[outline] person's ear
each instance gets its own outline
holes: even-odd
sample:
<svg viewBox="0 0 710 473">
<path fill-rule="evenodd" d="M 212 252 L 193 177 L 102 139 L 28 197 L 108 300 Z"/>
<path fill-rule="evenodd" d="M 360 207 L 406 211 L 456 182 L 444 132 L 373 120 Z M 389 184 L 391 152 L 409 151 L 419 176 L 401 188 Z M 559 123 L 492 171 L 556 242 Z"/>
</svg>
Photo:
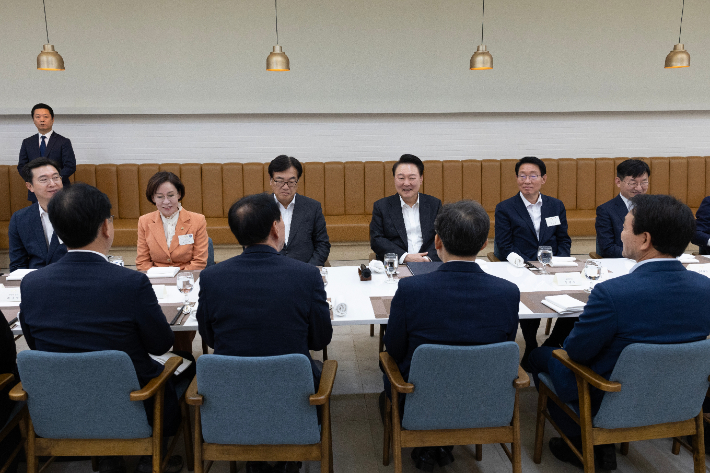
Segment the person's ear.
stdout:
<svg viewBox="0 0 710 473">
<path fill-rule="evenodd" d="M 485 249 L 488 246 L 488 242 L 487 238 L 484 242 L 484 243 L 480 249 L 479 252 Z"/>
<path fill-rule="evenodd" d="M 438 234 L 435 234 L 434 245 L 435 245 L 435 249 L 438 250 L 442 248 L 443 247 L 443 243 L 441 239 Z"/>
</svg>

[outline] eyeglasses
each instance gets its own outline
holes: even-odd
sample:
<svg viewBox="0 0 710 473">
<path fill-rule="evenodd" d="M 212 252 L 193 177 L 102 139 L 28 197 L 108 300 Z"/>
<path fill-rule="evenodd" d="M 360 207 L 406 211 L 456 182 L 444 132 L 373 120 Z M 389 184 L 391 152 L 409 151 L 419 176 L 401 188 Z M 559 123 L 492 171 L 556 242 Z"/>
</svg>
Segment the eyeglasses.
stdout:
<svg viewBox="0 0 710 473">
<path fill-rule="evenodd" d="M 160 194 L 156 194 L 155 196 L 154 194 L 154 201 L 156 200 L 160 201 L 165 199 L 172 200 L 177 197 L 177 194 L 168 194 L 164 196 Z"/>
<path fill-rule="evenodd" d="M 298 179 L 293 179 L 285 180 L 278 178 L 276 179 L 272 179 L 272 183 L 273 182 L 280 188 L 284 186 L 286 184 L 290 188 L 295 188 L 298 183 Z"/>
<path fill-rule="evenodd" d="M 109 222 L 113 222 L 115 216 L 114 215 L 110 215 L 109 219 L 108 217 Z"/>
<path fill-rule="evenodd" d="M 527 180 L 528 178 L 532 181 L 536 181 L 540 176 L 533 174 L 529 175 L 521 174 L 517 176 L 518 180 L 523 181 Z"/>
<path fill-rule="evenodd" d="M 38 179 L 38 183 L 45 185 L 52 181 L 55 183 L 61 182 L 62 180 L 61 176 L 58 175 L 54 176 L 50 177 L 52 178 L 42 177 Z"/>
<path fill-rule="evenodd" d="M 649 181 L 647 180 L 640 181 L 636 181 L 632 179 L 628 180 L 621 181 L 626 185 L 626 186 L 634 188 L 639 186 L 639 185 L 643 188 L 647 188 L 649 185 Z"/>
</svg>

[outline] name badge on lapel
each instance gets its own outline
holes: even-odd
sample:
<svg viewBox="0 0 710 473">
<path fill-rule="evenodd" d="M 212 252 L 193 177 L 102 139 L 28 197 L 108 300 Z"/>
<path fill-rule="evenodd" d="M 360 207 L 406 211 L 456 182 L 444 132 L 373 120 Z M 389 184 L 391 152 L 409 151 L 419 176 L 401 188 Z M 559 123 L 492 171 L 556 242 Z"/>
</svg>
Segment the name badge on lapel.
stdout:
<svg viewBox="0 0 710 473">
<path fill-rule="evenodd" d="M 179 245 L 185 245 L 194 244 L 194 239 L 193 234 L 187 234 L 185 235 L 179 235 L 178 237 L 179 241 Z"/>
<path fill-rule="evenodd" d="M 545 219 L 546 221 L 546 225 L 549 227 L 556 226 L 561 224 L 559 216 L 552 216 L 554 217 L 549 217 Z"/>
</svg>

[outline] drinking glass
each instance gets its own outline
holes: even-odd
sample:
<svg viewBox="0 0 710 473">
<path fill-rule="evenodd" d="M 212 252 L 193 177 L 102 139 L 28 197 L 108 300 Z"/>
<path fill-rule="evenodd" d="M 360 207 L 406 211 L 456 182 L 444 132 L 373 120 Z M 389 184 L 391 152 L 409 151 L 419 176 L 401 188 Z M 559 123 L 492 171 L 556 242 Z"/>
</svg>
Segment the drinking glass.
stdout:
<svg viewBox="0 0 710 473">
<path fill-rule="evenodd" d="M 550 274 L 546 269 L 546 265 L 550 264 L 552 260 L 552 250 L 551 246 L 540 246 L 538 249 L 538 260 L 542 265 L 542 274 Z"/>
<path fill-rule="evenodd" d="M 596 259 L 589 259 L 585 261 L 584 271 L 584 275 L 589 281 L 589 287 L 585 289 L 585 292 L 591 293 L 592 289 L 592 281 L 595 281 L 601 278 L 602 268 L 601 261 Z"/>
<path fill-rule="evenodd" d="M 387 283 L 396 283 L 396 280 L 394 278 L 394 274 L 396 273 L 398 266 L 398 256 L 394 253 L 387 253 L 384 257 L 384 261 L 385 271 L 388 277 Z"/>
<path fill-rule="evenodd" d="M 329 285 L 328 284 L 328 272 L 327 268 L 323 267 L 320 271 L 324 285 L 325 286 Z"/>
<path fill-rule="evenodd" d="M 124 261 L 122 257 L 123 256 L 109 256 L 108 259 L 110 263 L 120 266 L 124 267 Z"/>
<path fill-rule="evenodd" d="M 177 274 L 177 286 L 178 290 L 184 294 L 184 307 L 183 311 L 189 314 L 191 311 L 192 306 L 189 302 L 188 297 L 189 293 L 193 290 L 194 282 L 193 273 L 188 271 L 182 271 Z"/>
</svg>

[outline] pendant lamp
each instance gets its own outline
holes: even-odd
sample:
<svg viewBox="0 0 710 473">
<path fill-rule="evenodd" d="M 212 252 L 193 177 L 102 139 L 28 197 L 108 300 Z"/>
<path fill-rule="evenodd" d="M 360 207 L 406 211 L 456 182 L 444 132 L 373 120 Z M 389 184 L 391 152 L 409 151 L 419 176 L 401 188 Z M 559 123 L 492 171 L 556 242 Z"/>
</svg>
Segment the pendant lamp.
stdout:
<svg viewBox="0 0 710 473">
<path fill-rule="evenodd" d="M 47 37 L 47 44 L 44 45 L 42 50 L 37 58 L 37 70 L 58 71 L 64 71 L 65 68 L 63 59 L 59 53 L 55 51 L 54 46 L 49 43 L 45 0 L 43 0 L 46 33 Z"/>
<path fill-rule="evenodd" d="M 266 63 L 266 71 L 290 71 L 290 66 L 289 59 L 283 51 L 281 46 L 278 43 L 278 19 L 277 0 L 275 0 L 276 24 L 276 45 L 274 46 L 272 51 L 267 58 Z"/>
<path fill-rule="evenodd" d="M 481 44 L 477 48 L 476 52 L 472 56 L 470 60 L 470 70 L 487 70 L 493 68 L 493 59 L 491 53 L 486 50 L 486 46 L 483 43 L 483 30 L 485 11 L 485 0 L 483 0 L 483 10 L 481 34 Z"/>
<path fill-rule="evenodd" d="M 682 68 L 690 66 L 690 57 L 689 52 L 684 49 L 684 45 L 681 43 L 682 23 L 684 8 L 684 0 L 683 1 L 679 33 L 679 37 L 678 44 L 676 44 L 671 52 L 666 56 L 665 63 L 665 68 Z"/>
</svg>

